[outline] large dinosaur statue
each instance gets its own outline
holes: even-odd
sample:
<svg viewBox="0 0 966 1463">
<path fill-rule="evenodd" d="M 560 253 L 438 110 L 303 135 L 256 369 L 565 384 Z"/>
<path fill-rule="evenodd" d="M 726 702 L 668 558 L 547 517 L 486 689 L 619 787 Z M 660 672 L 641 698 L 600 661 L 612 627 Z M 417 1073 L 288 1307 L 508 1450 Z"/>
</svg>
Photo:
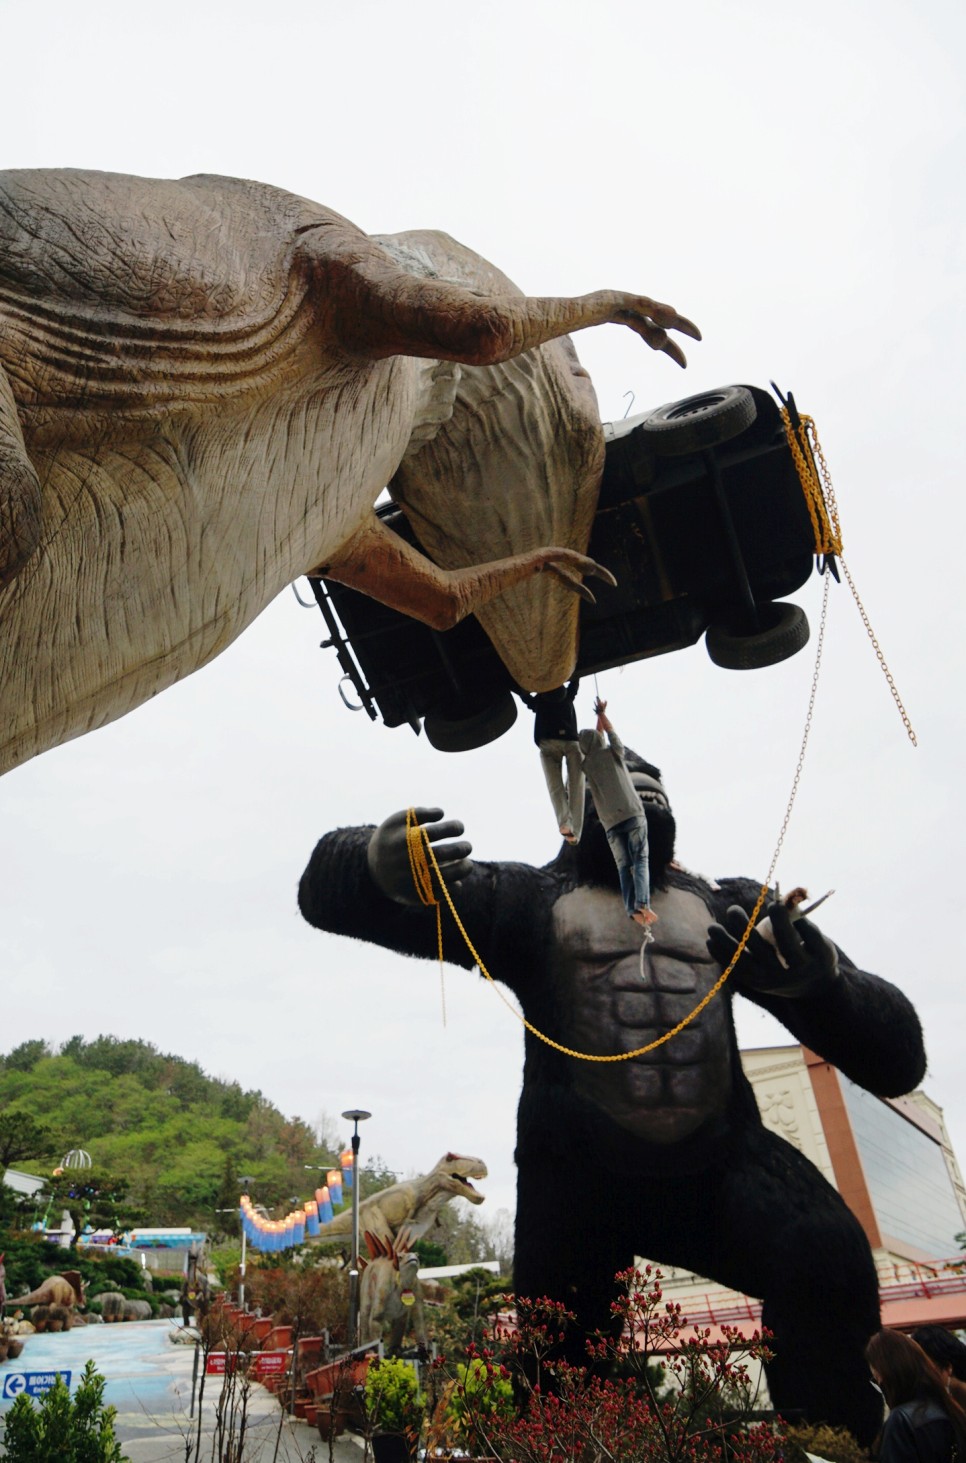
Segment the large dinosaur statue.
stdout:
<svg viewBox="0 0 966 1463">
<path fill-rule="evenodd" d="M 603 468 L 603 435 L 593 389 L 567 338 L 569 332 L 608 322 L 624 325 L 683 366 L 685 358 L 667 330 L 700 336 L 671 306 L 609 289 L 573 299 L 527 298 L 497 269 L 447 235 L 426 230 L 372 238 L 328 208 L 269 185 L 203 174 L 174 182 L 75 169 L 0 172 L 0 772 L 125 714 L 222 652 L 289 582 L 312 571 L 348 584 L 439 629 L 476 611 L 514 678 L 528 691 L 548 690 L 568 678 L 575 662 L 582 575 L 611 576 L 585 556 Z M 387 484 L 410 517 L 431 560 L 384 527 L 372 509 Z"/>
<path fill-rule="evenodd" d="M 423 1237 L 432 1229 L 443 1206 L 453 1198 L 464 1198 L 479 1205 L 485 1198 L 469 1180 L 487 1177 L 487 1166 L 478 1158 L 447 1152 L 428 1173 L 415 1179 L 400 1181 L 360 1201 L 359 1208 L 360 1233 L 369 1233 L 376 1239 L 392 1244 L 394 1235 L 403 1225 L 408 1228 L 411 1241 Z M 352 1234 L 352 1211 L 348 1208 L 320 1227 L 317 1242 L 323 1242 Z"/>
<path fill-rule="evenodd" d="M 85 1296 L 83 1280 L 79 1272 L 69 1271 L 56 1275 L 48 1276 L 37 1289 L 22 1296 L 12 1298 L 7 1301 L 9 1307 L 18 1307 L 40 1305 L 62 1305 L 69 1308 L 83 1305 Z"/>
</svg>

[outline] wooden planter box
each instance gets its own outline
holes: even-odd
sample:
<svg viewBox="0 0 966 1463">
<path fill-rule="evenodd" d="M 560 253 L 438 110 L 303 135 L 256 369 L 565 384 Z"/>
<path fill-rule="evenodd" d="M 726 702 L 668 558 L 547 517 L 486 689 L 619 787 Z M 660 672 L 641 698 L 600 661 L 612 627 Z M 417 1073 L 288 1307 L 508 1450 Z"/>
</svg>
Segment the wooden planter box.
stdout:
<svg viewBox="0 0 966 1463">
<path fill-rule="evenodd" d="M 269 1350 L 281 1350 L 291 1348 L 293 1338 L 293 1326 L 276 1326 L 272 1325 L 264 1341 L 264 1349 Z"/>
</svg>

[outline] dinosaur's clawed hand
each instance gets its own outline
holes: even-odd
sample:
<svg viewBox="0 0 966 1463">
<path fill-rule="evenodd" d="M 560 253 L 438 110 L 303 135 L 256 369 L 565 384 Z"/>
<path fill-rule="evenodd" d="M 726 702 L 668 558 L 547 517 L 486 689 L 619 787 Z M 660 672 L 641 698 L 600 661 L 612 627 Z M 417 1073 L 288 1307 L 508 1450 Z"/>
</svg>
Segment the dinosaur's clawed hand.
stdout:
<svg viewBox="0 0 966 1463">
<path fill-rule="evenodd" d="M 653 349 L 667 354 L 682 367 L 686 367 L 686 358 L 678 343 L 668 336 L 667 330 L 675 330 L 695 340 L 702 340 L 701 331 L 694 323 L 679 314 L 673 307 L 646 297 L 625 296 L 623 305 L 615 311 L 614 321 L 629 326 Z"/>
<path fill-rule="evenodd" d="M 617 580 L 610 571 L 593 559 L 570 550 L 560 549 L 549 549 L 541 552 L 547 556 L 543 567 L 554 574 L 562 583 L 589 603 L 597 603 L 593 593 L 583 582 L 582 576 L 595 577 L 612 586 L 616 586 Z"/>
</svg>

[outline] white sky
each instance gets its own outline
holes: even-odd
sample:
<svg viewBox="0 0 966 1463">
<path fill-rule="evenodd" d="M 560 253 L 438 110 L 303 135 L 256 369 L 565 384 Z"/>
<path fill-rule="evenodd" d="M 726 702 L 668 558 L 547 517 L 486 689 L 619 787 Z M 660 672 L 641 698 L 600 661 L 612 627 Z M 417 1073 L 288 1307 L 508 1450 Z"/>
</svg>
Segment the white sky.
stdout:
<svg viewBox="0 0 966 1463">
<path fill-rule="evenodd" d="M 704 330 L 686 375 L 615 326 L 576 337 L 606 419 L 637 411 L 725 381 L 780 382 L 816 420 L 838 490 L 847 558 L 920 739 L 911 749 L 846 587 L 835 589 L 812 742 L 778 877 L 836 893 L 821 922 L 861 966 L 893 979 L 916 1001 L 927 1033 L 930 1091 L 966 1159 L 966 1078 L 961 1027 L 962 725 L 963 340 L 964 14 L 954 0 L 818 0 L 803 8 L 754 3 L 419 3 L 169 3 L 163 6 L 0 0 L 6 167 L 79 166 L 174 178 L 201 171 L 259 178 L 322 201 L 372 232 L 440 226 L 485 255 L 534 295 L 619 287 L 671 301 Z M 547 861 L 557 842 L 527 715 L 496 745 L 455 758 L 343 708 L 321 618 L 288 592 L 215 664 L 108 729 L 47 754 L 6 777 L 0 789 L 0 946 L 4 975 L 0 1051 L 31 1037 L 138 1036 L 261 1091 L 289 1115 L 369 1107 L 362 1148 L 402 1171 L 424 1169 L 449 1147 L 484 1157 L 492 1171 L 481 1219 L 514 1202 L 513 1146 L 522 1031 L 491 988 L 454 968 L 446 972 L 447 1029 L 441 1027 L 438 968 L 311 931 L 295 910 L 296 882 L 318 835 L 339 824 L 373 821 L 412 803 L 437 803 L 464 819 L 479 856 Z M 663 768 L 678 820 L 681 859 L 706 873 L 764 875 L 774 846 L 796 760 L 811 675 L 811 648 L 782 666 L 746 675 L 719 671 L 700 646 L 600 678 L 623 737 Z M 747 1046 L 782 1040 L 778 1024 L 743 1006 L 739 1033 Z M 795 596 L 817 624 L 818 579 Z M 592 686 L 578 703 L 589 722 Z"/>
</svg>

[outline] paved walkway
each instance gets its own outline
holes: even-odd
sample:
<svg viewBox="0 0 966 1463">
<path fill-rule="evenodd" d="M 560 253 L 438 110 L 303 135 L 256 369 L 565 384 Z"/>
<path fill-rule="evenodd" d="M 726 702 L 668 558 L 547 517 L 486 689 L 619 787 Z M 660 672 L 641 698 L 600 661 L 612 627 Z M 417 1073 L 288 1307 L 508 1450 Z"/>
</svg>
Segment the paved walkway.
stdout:
<svg viewBox="0 0 966 1463">
<path fill-rule="evenodd" d="M 117 1409 L 116 1432 L 130 1463 L 185 1463 L 194 1458 L 199 1408 L 196 1403 L 194 1420 L 190 1417 L 195 1346 L 175 1343 L 173 1338 L 186 1334 L 176 1322 L 163 1320 L 72 1328 L 67 1332 L 27 1336 L 20 1358 L 0 1364 L 0 1420 L 30 1372 L 70 1371 L 72 1392 L 88 1358 L 93 1358 L 98 1371 L 106 1379 L 105 1402 Z M 273 1395 L 256 1383 L 249 1398 L 245 1463 L 311 1463 L 327 1463 L 330 1445 L 322 1442 L 316 1430 L 296 1419 L 285 1417 Z M 211 1460 L 215 1409 L 221 1386 L 221 1377 L 208 1376 L 201 1405 L 202 1439 L 198 1459 Z M 334 1442 L 334 1463 L 362 1463 L 362 1443 L 347 1434 Z"/>
</svg>

